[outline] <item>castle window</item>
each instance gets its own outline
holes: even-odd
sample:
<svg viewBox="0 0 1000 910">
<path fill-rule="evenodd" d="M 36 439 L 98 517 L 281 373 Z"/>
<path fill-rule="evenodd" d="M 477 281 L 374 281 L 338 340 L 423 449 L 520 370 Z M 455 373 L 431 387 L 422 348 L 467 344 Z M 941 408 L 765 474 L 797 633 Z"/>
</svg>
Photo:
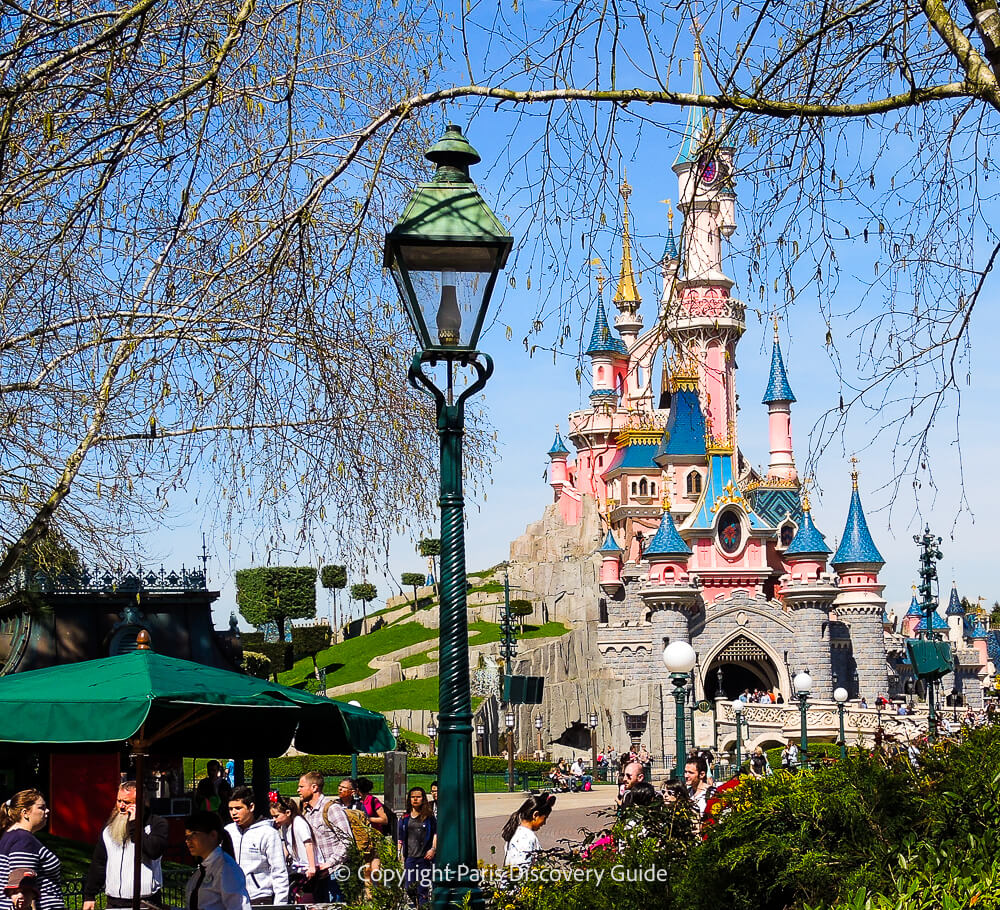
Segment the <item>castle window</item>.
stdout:
<svg viewBox="0 0 1000 910">
<path fill-rule="evenodd" d="M 656 486 L 655 482 L 651 482 L 650 485 L 650 495 L 655 497 L 656 493 Z"/>
<path fill-rule="evenodd" d="M 603 466 L 603 456 L 599 456 L 598 459 L 598 465 L 599 467 Z"/>
<path fill-rule="evenodd" d="M 780 536 L 781 546 L 786 547 L 790 545 L 795 535 L 795 526 L 789 523 L 787 523 L 781 527 Z"/>
<path fill-rule="evenodd" d="M 597 376 L 599 380 L 603 380 L 604 376 L 604 368 L 603 366 L 598 368 Z"/>
<path fill-rule="evenodd" d="M 633 481 L 631 484 L 631 493 L 633 496 L 637 495 L 637 486 L 636 482 Z"/>
<path fill-rule="evenodd" d="M 646 496 L 648 493 L 648 486 L 646 478 L 642 478 L 639 483 L 639 496 Z"/>
<path fill-rule="evenodd" d="M 739 516 L 733 509 L 727 509 L 719 519 L 718 528 L 718 539 L 721 549 L 728 554 L 733 554 L 739 549 L 742 538 L 742 527 Z"/>
<path fill-rule="evenodd" d="M 692 471 L 687 475 L 686 484 L 687 495 L 692 496 L 700 495 L 702 487 L 702 479 L 700 473 L 696 471 Z"/>
</svg>

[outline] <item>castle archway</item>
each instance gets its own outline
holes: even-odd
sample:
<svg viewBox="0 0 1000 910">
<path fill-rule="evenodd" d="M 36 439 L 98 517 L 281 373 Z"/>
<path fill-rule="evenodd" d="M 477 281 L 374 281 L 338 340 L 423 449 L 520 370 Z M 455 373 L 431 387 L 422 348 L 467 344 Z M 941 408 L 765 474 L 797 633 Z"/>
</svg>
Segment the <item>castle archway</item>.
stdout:
<svg viewBox="0 0 1000 910">
<path fill-rule="evenodd" d="M 781 691 L 782 678 L 774 659 L 762 645 L 747 635 L 740 633 L 722 646 L 712 658 L 704 677 L 705 698 L 712 700 L 720 695 L 730 699 L 736 698 L 746 689 L 753 691 L 757 689 Z M 720 693 L 720 670 L 722 691 Z"/>
</svg>

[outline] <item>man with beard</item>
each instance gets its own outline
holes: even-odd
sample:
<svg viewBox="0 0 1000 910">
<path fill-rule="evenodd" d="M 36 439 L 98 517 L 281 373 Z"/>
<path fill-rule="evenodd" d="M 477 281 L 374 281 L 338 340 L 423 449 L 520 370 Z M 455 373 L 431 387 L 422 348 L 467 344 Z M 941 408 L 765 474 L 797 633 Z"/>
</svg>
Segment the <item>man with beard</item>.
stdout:
<svg viewBox="0 0 1000 910">
<path fill-rule="evenodd" d="M 103 890 L 107 893 L 107 908 L 131 907 L 133 892 L 135 816 L 136 812 L 137 786 L 133 780 L 121 783 L 117 796 L 116 804 L 96 846 L 83 891 L 83 910 L 96 910 L 96 895 Z M 161 858 L 168 844 L 168 827 L 165 819 L 146 814 L 142 839 L 141 900 L 160 907 L 160 893 L 162 886 Z"/>
</svg>

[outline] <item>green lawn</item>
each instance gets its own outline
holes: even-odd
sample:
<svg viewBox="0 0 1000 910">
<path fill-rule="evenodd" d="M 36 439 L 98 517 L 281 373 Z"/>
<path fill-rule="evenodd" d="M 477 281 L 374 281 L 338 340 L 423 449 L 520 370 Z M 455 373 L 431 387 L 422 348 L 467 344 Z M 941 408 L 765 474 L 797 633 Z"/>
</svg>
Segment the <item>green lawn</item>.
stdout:
<svg viewBox="0 0 1000 910">
<path fill-rule="evenodd" d="M 438 711 L 439 677 L 434 676 L 420 679 L 406 680 L 373 690 L 352 693 L 343 697 L 344 700 L 357 700 L 364 707 L 370 710 L 382 712 L 404 709 Z M 480 704 L 482 698 L 472 698 L 473 711 Z"/>
<path fill-rule="evenodd" d="M 376 671 L 368 664 L 372 659 L 408 646 L 437 638 L 437 631 L 415 622 L 406 622 L 384 627 L 371 633 L 341 642 L 319 653 L 317 657 L 317 666 L 327 669 L 327 687 L 331 688 L 366 678 Z M 308 657 L 295 662 L 293 668 L 279 675 L 279 683 L 290 686 L 301 685 L 312 673 L 312 662 Z"/>
</svg>

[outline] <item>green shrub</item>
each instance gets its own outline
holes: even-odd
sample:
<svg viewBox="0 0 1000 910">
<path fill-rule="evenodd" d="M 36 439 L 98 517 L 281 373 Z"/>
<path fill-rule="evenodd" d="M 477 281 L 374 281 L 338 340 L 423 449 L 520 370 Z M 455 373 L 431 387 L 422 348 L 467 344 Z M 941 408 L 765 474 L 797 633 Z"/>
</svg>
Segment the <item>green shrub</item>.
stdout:
<svg viewBox="0 0 1000 910">
<path fill-rule="evenodd" d="M 254 646 L 256 650 L 263 655 L 270 661 L 273 674 L 284 672 L 292 665 L 292 647 L 290 643 L 284 642 L 262 642 Z"/>
<path fill-rule="evenodd" d="M 322 567 L 320 573 L 320 582 L 323 587 L 329 589 L 343 589 L 347 583 L 347 573 L 346 566 L 340 565 L 327 564 Z"/>
<path fill-rule="evenodd" d="M 318 770 L 326 776 L 347 775 L 351 769 L 351 755 L 328 756 L 308 755 L 294 756 L 284 756 L 270 759 L 270 771 L 272 778 L 297 778 L 307 770 Z M 438 774 L 438 756 L 417 756 L 410 754 L 407 758 L 407 772 L 421 774 Z M 488 756 L 473 756 L 473 773 L 506 773 L 507 763 L 503 758 Z M 385 764 L 383 755 L 361 755 L 357 758 L 359 774 L 382 774 Z M 549 766 L 540 762 L 515 760 L 515 771 L 535 775 L 547 773 Z"/>
<path fill-rule="evenodd" d="M 284 641 L 287 620 L 311 618 L 316 615 L 316 569 L 309 567 L 259 567 L 239 570 L 235 574 L 237 604 L 243 617 L 252 625 L 259 627 L 269 622 L 277 623 L 279 641 Z"/>
<path fill-rule="evenodd" d="M 263 679 L 269 679 L 272 674 L 272 665 L 270 660 L 265 654 L 249 651 L 243 651 L 242 669 L 244 673 Z"/>
<path fill-rule="evenodd" d="M 721 815 L 702 848 L 692 853 L 683 882 L 684 910 L 715 910 L 723 906 L 735 910 L 783 910 L 801 905 L 805 901 L 833 900 L 860 887 L 878 888 L 901 843 L 913 832 L 926 806 L 908 765 L 852 750 L 847 760 L 795 774 L 780 772 L 761 779 L 745 778 L 739 787 L 723 795 Z"/>
</svg>

